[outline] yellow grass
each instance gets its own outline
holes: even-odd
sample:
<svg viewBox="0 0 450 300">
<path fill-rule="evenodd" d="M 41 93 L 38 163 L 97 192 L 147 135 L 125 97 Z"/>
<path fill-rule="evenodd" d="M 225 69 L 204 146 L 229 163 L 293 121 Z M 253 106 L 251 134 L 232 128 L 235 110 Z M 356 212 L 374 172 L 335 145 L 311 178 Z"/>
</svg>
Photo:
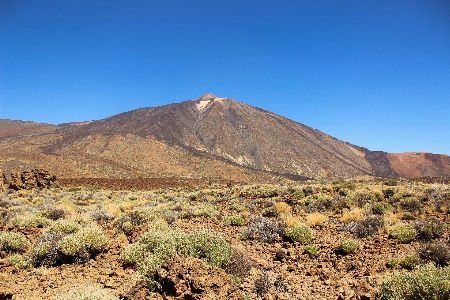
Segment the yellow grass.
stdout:
<svg viewBox="0 0 450 300">
<path fill-rule="evenodd" d="M 306 216 L 306 224 L 310 226 L 319 226 L 328 221 L 329 219 L 329 217 L 323 214 L 319 213 L 311 213 Z"/>
<path fill-rule="evenodd" d="M 344 211 L 341 218 L 339 220 L 344 223 L 348 223 L 352 221 L 358 221 L 362 219 L 363 208 L 356 207 L 350 210 L 346 209 L 344 209 Z"/>
</svg>

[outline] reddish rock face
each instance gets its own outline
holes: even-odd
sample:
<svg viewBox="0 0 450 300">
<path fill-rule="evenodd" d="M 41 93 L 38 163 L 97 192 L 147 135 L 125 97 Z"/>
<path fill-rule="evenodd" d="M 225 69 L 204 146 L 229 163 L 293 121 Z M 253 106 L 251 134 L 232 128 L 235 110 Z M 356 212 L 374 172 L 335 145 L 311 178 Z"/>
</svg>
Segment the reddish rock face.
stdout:
<svg viewBox="0 0 450 300">
<path fill-rule="evenodd" d="M 23 171 L 21 174 L 20 171 L 16 169 L 12 169 L 11 174 L 11 181 L 8 185 L 6 179 L 3 173 L 0 174 L 3 178 L 3 182 L 5 187 L 7 186 L 11 189 L 16 190 L 24 189 L 43 188 L 48 188 L 57 187 L 58 185 L 56 180 L 56 176 L 52 175 L 48 171 L 41 169 L 34 169 L 30 171 Z"/>
</svg>

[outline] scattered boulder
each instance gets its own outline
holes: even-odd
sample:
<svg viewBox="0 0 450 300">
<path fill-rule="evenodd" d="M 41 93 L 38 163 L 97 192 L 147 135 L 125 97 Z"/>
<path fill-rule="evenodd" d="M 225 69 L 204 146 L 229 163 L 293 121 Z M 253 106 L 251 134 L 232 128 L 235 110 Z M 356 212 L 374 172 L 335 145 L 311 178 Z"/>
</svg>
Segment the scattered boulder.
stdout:
<svg viewBox="0 0 450 300">
<path fill-rule="evenodd" d="M 171 296 L 178 300 L 187 299 L 215 299 L 219 300 L 232 299 L 241 299 L 240 293 L 223 269 L 209 265 L 200 259 L 188 257 L 181 257 L 177 256 L 163 264 L 156 272 L 155 277 L 156 281 L 160 283 L 163 293 L 167 296 Z"/>
<path fill-rule="evenodd" d="M 0 189 L 3 187 L 4 189 L 7 187 L 14 190 L 26 189 L 41 188 L 49 188 L 58 187 L 57 181 L 55 175 L 51 175 L 49 171 L 41 169 L 34 169 L 30 171 L 23 171 L 22 173 L 16 169 L 11 169 L 11 179 L 9 183 L 1 170 L 0 175 L 3 179 L 3 186 L 0 180 Z"/>
</svg>

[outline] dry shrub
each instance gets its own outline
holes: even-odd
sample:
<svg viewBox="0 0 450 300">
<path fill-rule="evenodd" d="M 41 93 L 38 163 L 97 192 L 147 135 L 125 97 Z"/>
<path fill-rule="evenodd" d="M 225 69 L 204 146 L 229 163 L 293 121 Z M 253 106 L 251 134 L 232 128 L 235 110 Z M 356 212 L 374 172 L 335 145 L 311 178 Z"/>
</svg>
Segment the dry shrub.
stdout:
<svg viewBox="0 0 450 300">
<path fill-rule="evenodd" d="M 415 224 L 415 228 L 417 232 L 417 238 L 422 240 L 429 241 L 433 239 L 440 238 L 443 234 L 445 230 L 445 226 L 442 222 L 437 219 L 432 219 L 428 221 L 416 222 Z"/>
<path fill-rule="evenodd" d="M 286 215 L 290 213 L 291 212 L 291 208 L 290 205 L 285 202 L 276 202 L 274 205 L 275 210 L 277 213 L 277 215 Z"/>
<path fill-rule="evenodd" d="M 310 226 L 317 226 L 321 225 L 329 220 L 329 217 L 323 214 L 319 213 L 311 213 L 306 216 L 306 224 Z"/>
<path fill-rule="evenodd" d="M 441 243 L 432 243 L 434 244 L 427 243 L 418 249 L 417 252 L 421 260 L 425 262 L 433 262 L 437 266 L 444 267 L 449 265 L 450 261 L 450 248 L 448 245 Z"/>
<path fill-rule="evenodd" d="M 363 213 L 363 209 L 358 207 L 354 207 L 356 208 L 350 209 L 352 210 L 344 209 L 344 211 L 341 218 L 339 220 L 344 223 L 348 223 L 352 221 L 360 221 L 362 218 Z"/>
<path fill-rule="evenodd" d="M 252 268 L 253 264 L 252 260 L 242 251 L 234 247 L 233 246 L 232 251 L 233 251 L 229 263 L 222 268 L 227 272 L 225 273 L 231 274 L 237 276 L 241 278 L 246 276 L 248 275 L 251 268 Z"/>
<path fill-rule="evenodd" d="M 274 222 L 267 218 L 260 216 L 254 216 L 256 217 L 251 217 L 249 223 L 248 227 L 243 230 L 243 235 L 248 239 L 257 240 L 261 242 L 268 242 L 270 243 L 280 239 L 284 234 L 285 226 L 283 222 L 278 221 Z"/>
<path fill-rule="evenodd" d="M 368 216 L 363 219 L 359 221 L 355 229 L 355 234 L 360 238 L 362 238 L 374 235 L 378 230 L 384 226 L 384 222 L 382 217 L 373 215 L 372 216 Z"/>
</svg>

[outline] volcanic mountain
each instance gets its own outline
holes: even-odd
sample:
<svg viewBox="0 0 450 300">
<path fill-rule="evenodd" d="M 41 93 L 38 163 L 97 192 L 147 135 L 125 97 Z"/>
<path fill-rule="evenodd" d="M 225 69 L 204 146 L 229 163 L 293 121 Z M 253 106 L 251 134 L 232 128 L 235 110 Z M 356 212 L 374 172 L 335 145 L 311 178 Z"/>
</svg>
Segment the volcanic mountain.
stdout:
<svg viewBox="0 0 450 300">
<path fill-rule="evenodd" d="M 50 167 L 61 177 L 106 177 L 121 178 L 167 176 L 222 178 L 232 180 L 248 180 L 256 173 L 263 177 L 275 174 L 295 175 L 313 178 L 346 178 L 364 175 L 388 177 L 450 176 L 450 156 L 424 153 L 392 154 L 371 151 L 339 140 L 317 130 L 264 110 L 227 98 L 219 98 L 211 94 L 206 94 L 197 99 L 151 108 L 141 108 L 96 121 L 53 125 L 4 120 L 0 120 L 0 168 L 6 169 L 23 166 Z"/>
</svg>

